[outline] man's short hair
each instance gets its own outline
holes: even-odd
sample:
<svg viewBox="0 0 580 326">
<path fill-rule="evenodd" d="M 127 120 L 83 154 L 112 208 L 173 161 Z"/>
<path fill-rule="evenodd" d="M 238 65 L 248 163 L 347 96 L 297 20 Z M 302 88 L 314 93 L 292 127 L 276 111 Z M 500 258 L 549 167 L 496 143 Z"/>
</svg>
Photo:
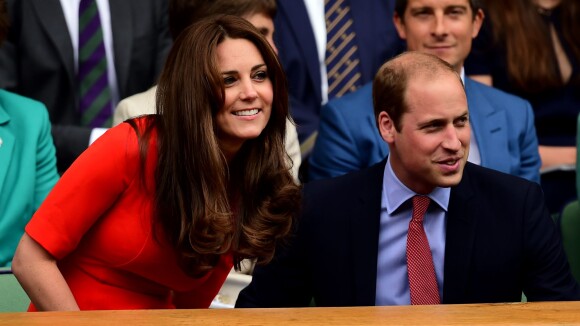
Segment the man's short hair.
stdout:
<svg viewBox="0 0 580 326">
<path fill-rule="evenodd" d="M 389 116 L 393 122 L 394 126 L 397 131 L 401 131 L 401 120 L 404 113 L 408 111 L 406 99 L 406 92 L 408 84 L 411 79 L 419 77 L 429 79 L 433 79 L 445 72 L 450 72 L 457 76 L 460 84 L 462 84 L 461 78 L 450 64 L 436 56 L 430 54 L 414 51 L 409 51 L 401 54 L 388 61 L 380 67 L 373 81 L 373 100 L 375 119 L 378 123 L 378 117 L 381 111 L 385 111 Z"/>
</svg>

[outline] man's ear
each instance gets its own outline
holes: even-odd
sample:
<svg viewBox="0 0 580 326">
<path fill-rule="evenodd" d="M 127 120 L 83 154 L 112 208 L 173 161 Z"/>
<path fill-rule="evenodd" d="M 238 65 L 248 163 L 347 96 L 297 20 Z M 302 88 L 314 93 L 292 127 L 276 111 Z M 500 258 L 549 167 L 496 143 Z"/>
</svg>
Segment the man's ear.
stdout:
<svg viewBox="0 0 580 326">
<path fill-rule="evenodd" d="M 386 111 L 380 111 L 377 122 L 380 134 L 384 141 L 390 144 L 394 142 L 395 135 L 396 131 L 393 120 L 390 117 Z"/>
<path fill-rule="evenodd" d="M 474 40 L 477 36 L 481 28 L 483 21 L 486 18 L 482 9 L 478 9 L 478 10 L 474 17 L 473 24 L 472 37 Z"/>
<path fill-rule="evenodd" d="M 393 16 L 393 22 L 394 24 L 398 34 L 401 39 L 406 40 L 406 33 L 404 23 L 402 20 L 402 17 L 401 17 L 395 12 Z"/>
</svg>

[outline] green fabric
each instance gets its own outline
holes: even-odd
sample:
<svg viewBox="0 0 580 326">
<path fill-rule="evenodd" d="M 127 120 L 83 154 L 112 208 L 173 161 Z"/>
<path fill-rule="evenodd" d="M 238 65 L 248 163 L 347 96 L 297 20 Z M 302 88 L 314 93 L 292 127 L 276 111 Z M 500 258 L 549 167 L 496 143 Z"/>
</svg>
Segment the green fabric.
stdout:
<svg viewBox="0 0 580 326">
<path fill-rule="evenodd" d="M 578 149 L 580 146 L 580 132 L 577 132 L 576 139 L 577 153 L 576 164 L 576 168 L 577 174 L 580 170 L 580 152 Z M 577 194 L 579 194 L 580 196 L 580 177 L 576 177 L 576 186 Z M 577 124 L 577 131 L 580 131 L 580 114 L 578 115 Z"/>
<path fill-rule="evenodd" d="M 56 167 L 55 149 L 51 134 L 51 127 L 45 106 L 38 102 L 0 89 L 0 240 L 0 267 L 9 266 L 18 243 L 24 231 L 24 227 L 57 181 L 59 177 Z"/>
<path fill-rule="evenodd" d="M 5 269 L 0 269 L 0 312 L 19 312 L 26 311 L 29 305 L 30 301 L 27 295 L 18 282 L 14 275 Z"/>
<path fill-rule="evenodd" d="M 563 244 L 571 267 L 572 273 L 578 282 L 580 282 L 580 202 L 577 200 L 565 206 L 561 216 L 560 223 Z"/>
</svg>

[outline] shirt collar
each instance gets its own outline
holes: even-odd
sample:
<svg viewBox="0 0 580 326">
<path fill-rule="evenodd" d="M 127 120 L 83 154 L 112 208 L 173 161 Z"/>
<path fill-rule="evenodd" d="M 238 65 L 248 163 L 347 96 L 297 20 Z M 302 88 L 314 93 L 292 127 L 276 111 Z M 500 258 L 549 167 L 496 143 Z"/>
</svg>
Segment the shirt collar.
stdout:
<svg viewBox="0 0 580 326">
<path fill-rule="evenodd" d="M 388 214 L 391 215 L 404 203 L 417 194 L 402 183 L 397 177 L 392 169 L 389 155 L 386 162 L 383 180 L 383 187 L 381 205 L 383 210 L 386 209 Z M 450 188 L 437 187 L 427 196 L 433 201 L 443 210 L 447 213 L 450 196 Z"/>
</svg>

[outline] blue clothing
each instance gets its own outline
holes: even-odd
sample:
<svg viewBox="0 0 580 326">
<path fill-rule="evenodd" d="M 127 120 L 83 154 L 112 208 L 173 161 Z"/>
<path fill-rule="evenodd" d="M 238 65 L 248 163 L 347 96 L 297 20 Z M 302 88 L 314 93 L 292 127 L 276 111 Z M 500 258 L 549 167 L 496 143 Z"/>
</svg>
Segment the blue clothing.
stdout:
<svg viewBox="0 0 580 326">
<path fill-rule="evenodd" d="M 576 146 L 577 117 L 580 112 L 580 58 L 575 56 L 562 33 L 562 23 L 559 19 L 561 8 L 557 7 L 550 14 L 542 16 L 546 24 L 552 23 L 564 51 L 570 62 L 572 70 L 569 81 L 560 88 L 528 92 L 518 88 L 510 79 L 507 66 L 507 50 L 505 44 L 500 42 L 494 42 L 492 20 L 485 20 L 478 36 L 474 41 L 472 50 L 465 63 L 465 70 L 467 75 L 491 75 L 493 82 L 493 86 L 504 91 L 520 96 L 531 102 L 535 117 L 535 125 L 539 144 L 549 146 Z M 552 213 L 559 213 L 563 206 L 567 203 L 578 198 L 575 185 L 576 171 L 559 170 L 541 174 L 541 184 L 545 194 L 548 207 Z M 559 71 L 557 59 L 554 54 L 552 65 L 554 70 Z M 546 28 L 546 34 L 550 30 Z"/>
<path fill-rule="evenodd" d="M 523 291 L 530 301 L 580 300 L 580 288 L 571 273 L 556 226 L 545 207 L 541 188 L 537 183 L 481 167 L 467 162 L 460 183 L 451 188 L 447 217 L 444 274 L 443 304 L 510 302 L 520 301 Z M 271 262 L 255 268 L 251 284 L 241 291 L 235 307 L 288 307 L 307 306 L 313 298 L 318 307 L 371 306 L 376 304 L 377 261 L 382 184 L 386 159 L 379 164 L 339 177 L 306 183 L 304 187 L 303 203 L 299 225 L 289 244 L 280 248 Z"/>
<path fill-rule="evenodd" d="M 379 247 L 377 261 L 377 276 L 375 305 L 379 306 L 390 305 L 410 305 L 410 295 L 406 255 L 407 236 L 412 214 L 412 204 L 411 199 L 417 194 L 404 185 L 395 175 L 391 166 L 389 157 L 384 171 L 380 218 Z M 446 216 L 451 192 L 450 188 L 436 188 L 429 196 L 431 203 L 423 221 L 424 228 L 432 254 L 440 298 L 443 298 L 446 224 Z"/>
<path fill-rule="evenodd" d="M 471 126 L 478 144 L 482 166 L 538 182 L 540 178 L 539 173 L 541 161 L 538 151 L 538 143 L 534 126 L 534 116 L 530 104 L 522 99 L 466 78 L 465 87 L 468 103 Z M 373 110 L 372 97 L 372 85 L 368 84 L 355 92 L 329 102 L 322 110 L 318 136 L 310 160 L 310 178 L 314 180 L 337 176 L 368 167 L 384 159 L 388 153 L 388 147 L 378 132 Z"/>
<path fill-rule="evenodd" d="M 275 20 L 275 39 L 279 52 L 281 62 L 286 71 L 289 85 L 292 115 L 297 124 L 299 139 L 301 143 L 318 128 L 319 117 L 322 100 L 320 70 L 316 43 L 306 8 L 302 0 L 277 0 L 278 11 Z M 399 37 L 391 20 L 394 8 L 394 0 L 357 0 L 348 2 L 350 6 L 360 61 L 361 79 L 362 84 L 372 81 L 377 70 L 385 61 L 404 50 L 404 44 Z"/>
<path fill-rule="evenodd" d="M 51 128 L 46 107 L 41 103 L 0 89 L 0 267 L 10 266 L 14 252 L 23 233 L 25 226 L 59 178 L 56 165 L 55 149 L 51 135 Z"/>
</svg>

